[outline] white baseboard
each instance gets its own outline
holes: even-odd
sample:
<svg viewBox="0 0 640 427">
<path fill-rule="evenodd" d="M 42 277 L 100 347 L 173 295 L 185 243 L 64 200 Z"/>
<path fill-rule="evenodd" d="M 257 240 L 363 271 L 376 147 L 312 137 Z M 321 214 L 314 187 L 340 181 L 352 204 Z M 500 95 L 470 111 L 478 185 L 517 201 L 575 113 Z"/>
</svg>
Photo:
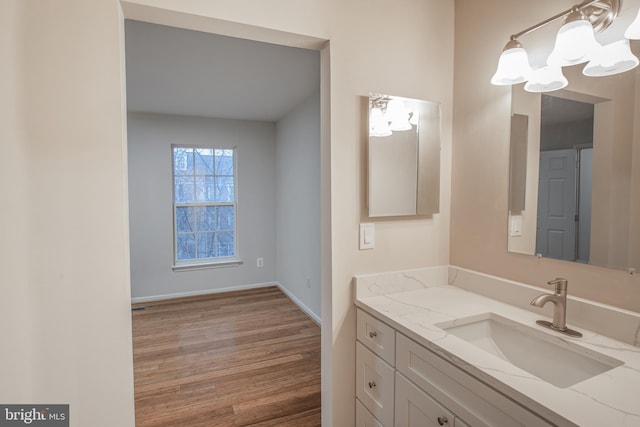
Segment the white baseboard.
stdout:
<svg viewBox="0 0 640 427">
<path fill-rule="evenodd" d="M 198 291 L 176 293 L 157 295 L 142 297 L 135 297 L 131 298 L 132 304 L 139 303 L 152 302 L 165 300 L 179 298 L 212 294 L 242 290 L 254 289 L 272 286 L 277 286 L 282 289 L 282 286 L 276 282 L 268 282 L 266 283 L 259 283 L 214 289 L 210 289 Z"/>
<path fill-rule="evenodd" d="M 259 283 L 222 288 L 197 291 L 176 293 L 157 295 L 142 297 L 135 297 L 131 298 L 131 304 L 153 302 L 171 299 L 187 297 L 213 294 L 225 292 L 244 290 L 255 289 L 272 286 L 276 286 L 299 308 L 319 326 L 321 326 L 321 318 L 311 310 L 286 288 L 278 282 L 268 282 L 264 283 Z"/>
<path fill-rule="evenodd" d="M 290 291 L 277 281 L 276 284 L 283 293 L 295 304 L 309 317 L 319 326 L 321 326 L 321 318 L 317 315 L 311 310 Z"/>
</svg>

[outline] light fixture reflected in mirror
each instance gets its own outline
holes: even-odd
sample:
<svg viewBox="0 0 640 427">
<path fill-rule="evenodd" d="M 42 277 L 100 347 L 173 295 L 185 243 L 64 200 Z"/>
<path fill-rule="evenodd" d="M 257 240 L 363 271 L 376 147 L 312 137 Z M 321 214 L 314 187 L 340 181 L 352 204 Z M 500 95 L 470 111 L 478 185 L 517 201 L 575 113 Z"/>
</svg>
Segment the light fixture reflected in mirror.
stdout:
<svg viewBox="0 0 640 427">
<path fill-rule="evenodd" d="M 379 137 L 385 137 L 391 135 L 392 133 L 388 123 L 385 118 L 381 108 L 379 107 L 372 107 L 370 113 L 370 131 L 372 136 Z"/>
<path fill-rule="evenodd" d="M 401 131 L 407 131 L 412 129 L 418 125 L 418 110 L 406 104 L 403 100 L 396 97 L 392 97 L 372 94 L 370 97 L 370 110 L 369 119 L 370 135 L 376 137 L 384 137 L 391 136 L 392 132 Z"/>
<path fill-rule="evenodd" d="M 603 76 L 625 72 L 637 66 L 639 61 L 631 52 L 627 39 L 640 39 L 640 10 L 634 22 L 626 29 L 625 38 L 603 47 L 595 40 L 595 33 L 604 30 L 610 26 L 619 14 L 622 0 L 585 0 L 585 1 L 511 36 L 499 59 L 497 69 L 491 80 L 493 85 L 510 85 L 526 82 L 525 89 L 532 92 L 546 92 L 560 89 L 569 84 L 562 74 L 561 67 L 588 62 L 583 71 L 585 75 L 593 77 Z M 517 39 L 553 22 L 564 18 L 564 23 L 558 32 L 553 50 L 546 62 L 546 66 L 534 72 L 531 71 L 527 53 Z"/>
</svg>

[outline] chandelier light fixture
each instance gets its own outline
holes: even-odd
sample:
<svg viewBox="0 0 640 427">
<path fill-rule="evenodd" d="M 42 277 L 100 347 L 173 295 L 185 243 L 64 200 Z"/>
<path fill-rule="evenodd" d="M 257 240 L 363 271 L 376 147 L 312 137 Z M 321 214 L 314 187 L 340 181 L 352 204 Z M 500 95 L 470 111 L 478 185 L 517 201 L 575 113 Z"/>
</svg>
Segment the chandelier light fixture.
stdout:
<svg viewBox="0 0 640 427">
<path fill-rule="evenodd" d="M 525 82 L 525 90 L 532 92 L 547 92 L 561 89 L 567 86 L 568 82 L 562 72 L 562 67 L 586 63 L 582 74 L 592 77 L 606 76 L 624 72 L 637 67 L 640 61 L 630 50 L 629 39 L 640 40 L 640 11 L 633 22 L 625 31 L 624 38 L 603 46 L 596 40 L 595 34 L 604 30 L 610 26 L 619 14 L 622 0 L 586 0 L 572 7 L 511 36 L 499 59 L 497 69 L 490 82 L 495 85 L 511 85 Z M 519 40 L 522 36 L 560 19 L 565 20 L 557 34 L 554 47 L 543 67 L 533 70 L 529 62 L 528 55 Z"/>
</svg>

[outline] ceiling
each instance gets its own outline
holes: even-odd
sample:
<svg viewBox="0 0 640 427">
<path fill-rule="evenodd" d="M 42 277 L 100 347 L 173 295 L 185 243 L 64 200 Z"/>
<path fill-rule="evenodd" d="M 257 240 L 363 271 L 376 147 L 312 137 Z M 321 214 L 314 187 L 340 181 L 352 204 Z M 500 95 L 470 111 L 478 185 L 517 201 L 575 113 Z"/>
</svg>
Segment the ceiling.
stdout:
<svg viewBox="0 0 640 427">
<path fill-rule="evenodd" d="M 137 21 L 127 20 L 125 26 L 127 82 L 127 111 L 266 121 L 275 122 L 319 89 L 320 75 L 320 59 L 318 51 L 276 45 Z"/>
</svg>

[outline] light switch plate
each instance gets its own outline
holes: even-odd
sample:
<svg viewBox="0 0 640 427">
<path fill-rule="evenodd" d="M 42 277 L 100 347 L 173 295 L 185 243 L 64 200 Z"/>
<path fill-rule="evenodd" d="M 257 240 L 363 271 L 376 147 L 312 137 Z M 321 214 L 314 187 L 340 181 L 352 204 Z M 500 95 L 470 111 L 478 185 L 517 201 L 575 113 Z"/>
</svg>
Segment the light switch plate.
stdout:
<svg viewBox="0 0 640 427">
<path fill-rule="evenodd" d="M 360 247 L 359 245 L 360 250 L 369 249 L 373 249 L 375 246 L 375 223 L 361 223 L 360 226 Z"/>
<path fill-rule="evenodd" d="M 522 236 L 522 216 L 520 215 L 512 215 L 511 218 L 510 236 L 513 237 L 518 237 Z"/>
</svg>

